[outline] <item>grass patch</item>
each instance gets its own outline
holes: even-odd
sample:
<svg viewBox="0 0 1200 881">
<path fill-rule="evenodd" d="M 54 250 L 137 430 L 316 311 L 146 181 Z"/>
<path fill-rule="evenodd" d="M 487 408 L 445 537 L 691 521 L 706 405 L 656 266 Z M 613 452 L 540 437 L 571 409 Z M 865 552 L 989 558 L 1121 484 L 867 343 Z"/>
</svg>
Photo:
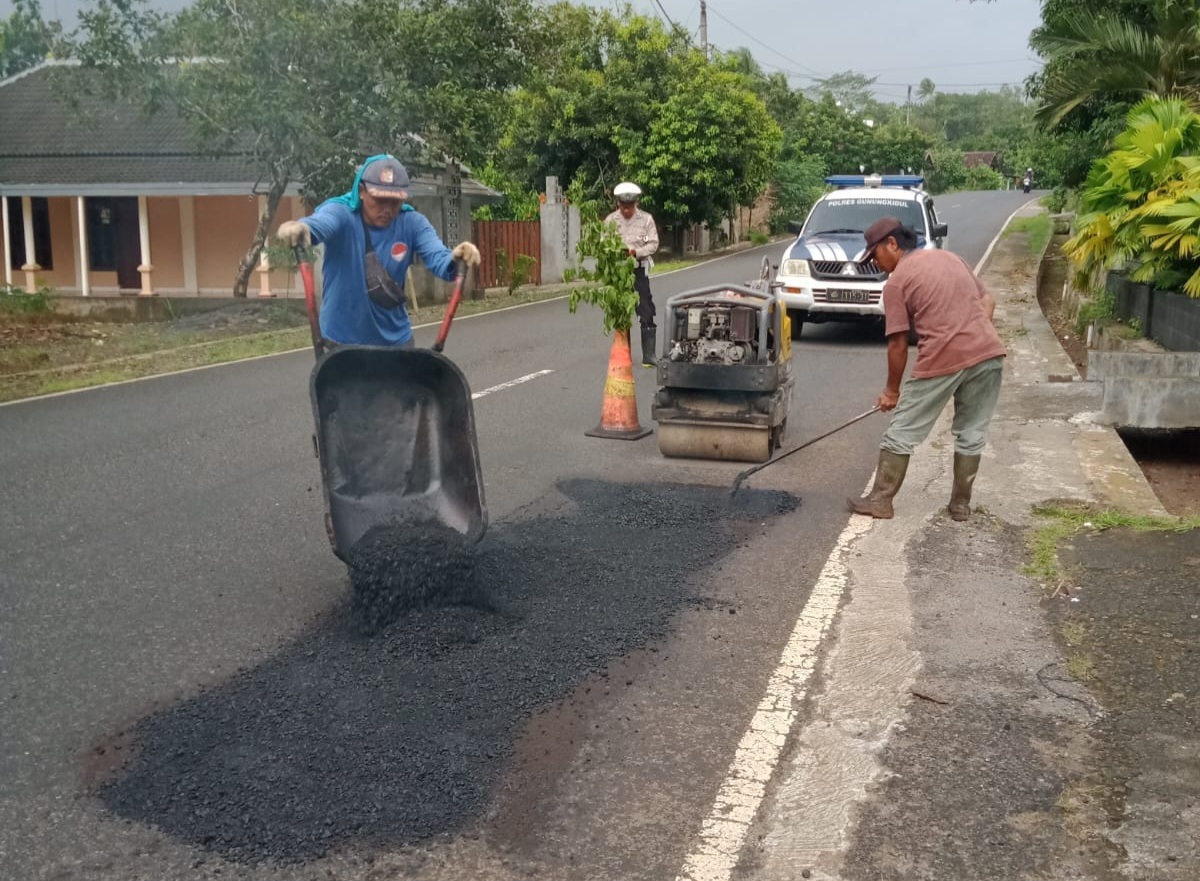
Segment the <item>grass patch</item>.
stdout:
<svg viewBox="0 0 1200 881">
<path fill-rule="evenodd" d="M 1064 640 L 1069 646 L 1074 647 L 1081 645 L 1086 637 L 1086 629 L 1080 622 L 1068 622 L 1061 627 L 1060 630 Z"/>
<path fill-rule="evenodd" d="M 1087 682 L 1095 679 L 1095 666 L 1093 661 L 1085 656 L 1076 654 L 1068 658 L 1066 662 L 1066 669 L 1071 676 L 1078 681 L 1083 682 Z"/>
<path fill-rule="evenodd" d="M 694 259 L 677 259 L 660 262 L 656 262 L 652 268 L 650 273 L 652 276 L 693 266 L 708 258 L 696 258 Z"/>
<path fill-rule="evenodd" d="M 1030 253 L 1038 256 L 1043 252 L 1051 237 L 1052 225 L 1049 214 L 1040 213 L 1034 216 L 1018 218 L 1010 223 L 1004 235 L 1027 234 Z"/>
<path fill-rule="evenodd" d="M 297 321 L 282 308 L 266 312 L 266 323 L 185 331 L 177 322 L 117 325 L 71 324 L 58 328 L 58 335 L 44 343 L 14 346 L 0 351 L 0 401 L 10 401 L 285 352 L 310 346 L 308 324 L 280 328 L 276 325 Z M 563 296 L 563 290 L 531 288 L 461 302 L 457 315 L 461 317 Z M 421 308 L 410 314 L 414 325 L 439 323 L 444 313 L 445 304 Z M 28 316 L 33 323 L 41 324 L 41 316 Z"/>
<path fill-rule="evenodd" d="M 1200 516 L 1180 517 L 1165 517 L 1129 514 L 1111 509 L 1098 509 L 1086 504 L 1052 503 L 1034 506 L 1033 513 L 1047 522 L 1031 532 L 1027 544 L 1031 560 L 1024 569 L 1025 573 L 1049 585 L 1060 585 L 1065 577 L 1058 558 L 1058 550 L 1062 542 L 1085 529 L 1100 531 L 1115 528 L 1126 528 L 1138 531 L 1163 531 L 1186 532 L 1200 527 Z"/>
<path fill-rule="evenodd" d="M 4 285 L 0 285 L 0 313 L 24 315 L 49 313 L 53 311 L 53 298 L 50 289 L 43 287 L 32 293 L 26 293 L 23 289 Z"/>
</svg>

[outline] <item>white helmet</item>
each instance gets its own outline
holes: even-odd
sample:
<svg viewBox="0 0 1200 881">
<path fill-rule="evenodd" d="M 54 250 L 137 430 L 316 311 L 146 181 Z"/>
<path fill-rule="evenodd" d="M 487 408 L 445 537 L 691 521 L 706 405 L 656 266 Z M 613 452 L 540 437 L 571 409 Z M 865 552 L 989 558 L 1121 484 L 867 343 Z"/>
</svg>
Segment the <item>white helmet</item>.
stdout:
<svg viewBox="0 0 1200 881">
<path fill-rule="evenodd" d="M 642 193 L 641 189 L 635 184 L 631 182 L 626 181 L 617 184 L 613 191 L 615 197 L 618 201 L 625 202 L 630 202 L 637 201 L 640 197 Z"/>
</svg>

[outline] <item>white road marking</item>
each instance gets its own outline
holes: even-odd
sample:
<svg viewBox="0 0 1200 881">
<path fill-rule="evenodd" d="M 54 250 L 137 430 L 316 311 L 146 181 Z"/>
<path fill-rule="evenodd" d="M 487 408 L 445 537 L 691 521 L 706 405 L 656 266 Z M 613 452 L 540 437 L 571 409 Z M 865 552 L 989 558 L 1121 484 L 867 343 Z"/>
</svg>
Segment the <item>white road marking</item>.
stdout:
<svg viewBox="0 0 1200 881">
<path fill-rule="evenodd" d="M 472 394 L 472 401 L 481 398 L 493 393 L 507 389 L 553 373 L 553 369 L 544 369 L 485 389 Z"/>
<path fill-rule="evenodd" d="M 824 566 L 776 667 L 769 679 L 765 695 L 740 742 L 728 772 L 700 832 L 700 840 L 687 859 L 675 881 L 729 881 L 738 862 L 753 824 L 806 695 L 816 664 L 816 656 L 838 610 L 847 582 L 847 556 L 851 545 L 870 530 L 874 519 L 852 515 Z M 977 275 L 1013 218 L 1036 199 L 1022 204 L 1008 217 L 975 268 Z"/>
<path fill-rule="evenodd" d="M 782 754 L 789 733 L 806 698 L 820 648 L 837 612 L 847 583 L 847 557 L 851 544 L 871 529 L 873 519 L 852 515 L 822 570 L 775 669 L 769 679 L 765 695 L 740 742 L 728 774 L 701 829 L 699 843 L 689 855 L 676 881 L 728 881 L 736 866 L 751 827 Z"/>
<path fill-rule="evenodd" d="M 142 382 L 270 358 L 283 356 L 311 350 L 311 345 L 278 352 L 140 377 L 29 397 L 0 403 L 0 407 L 10 406 L 57 397 L 79 394 L 137 382 Z M 772 242 L 767 245 L 750 248 L 717 257 L 691 265 L 653 275 L 653 279 L 701 267 L 730 258 L 779 245 L 783 242 Z M 570 294 L 455 318 L 457 323 L 513 310 L 565 300 Z M 440 326 L 440 320 L 412 326 L 414 330 Z"/>
</svg>

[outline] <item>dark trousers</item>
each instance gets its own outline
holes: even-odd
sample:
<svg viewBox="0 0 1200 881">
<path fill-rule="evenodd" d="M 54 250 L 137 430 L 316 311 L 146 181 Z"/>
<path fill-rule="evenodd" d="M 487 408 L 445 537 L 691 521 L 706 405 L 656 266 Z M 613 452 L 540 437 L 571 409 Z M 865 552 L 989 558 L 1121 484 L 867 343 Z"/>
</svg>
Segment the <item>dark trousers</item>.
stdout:
<svg viewBox="0 0 1200 881">
<path fill-rule="evenodd" d="M 635 290 L 638 294 L 639 300 L 636 312 L 642 327 L 656 327 L 655 319 L 656 311 L 651 293 L 648 272 L 644 266 L 639 265 L 635 270 Z"/>
</svg>

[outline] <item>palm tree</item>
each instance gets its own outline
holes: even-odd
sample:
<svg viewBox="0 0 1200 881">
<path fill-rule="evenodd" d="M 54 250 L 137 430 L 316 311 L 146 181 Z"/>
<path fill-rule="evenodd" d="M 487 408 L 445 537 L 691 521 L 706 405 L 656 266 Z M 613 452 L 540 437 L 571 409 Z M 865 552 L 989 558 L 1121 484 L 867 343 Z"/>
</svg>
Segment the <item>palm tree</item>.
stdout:
<svg viewBox="0 0 1200 881">
<path fill-rule="evenodd" d="M 1142 100 L 1129 114 L 1127 129 L 1114 140 L 1114 150 L 1094 164 L 1081 197 L 1081 212 L 1077 221 L 1077 233 L 1063 247 L 1079 269 L 1076 284 L 1083 290 L 1095 285 L 1101 271 L 1135 261 L 1139 264 L 1130 277 L 1136 281 L 1154 281 L 1168 274 L 1176 277 L 1190 296 L 1200 296 L 1200 268 L 1196 265 L 1200 237 L 1200 156 L 1200 116 L 1180 98 Z"/>
<path fill-rule="evenodd" d="M 1073 110 L 1099 95 L 1124 95 L 1178 97 L 1200 108 L 1200 3 L 1195 0 L 1152 0 L 1147 5 L 1148 18 L 1144 23 L 1110 12 L 1080 10 L 1063 16 L 1033 33 L 1029 45 L 1046 59 L 1046 71 L 1036 118 L 1045 128 L 1055 127 Z"/>
</svg>

